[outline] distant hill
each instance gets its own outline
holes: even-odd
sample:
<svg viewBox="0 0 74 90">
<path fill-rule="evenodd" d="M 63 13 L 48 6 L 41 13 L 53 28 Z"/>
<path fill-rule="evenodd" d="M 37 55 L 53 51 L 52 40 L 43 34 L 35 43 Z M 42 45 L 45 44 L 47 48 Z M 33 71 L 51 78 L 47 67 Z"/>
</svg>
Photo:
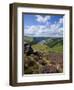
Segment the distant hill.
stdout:
<svg viewBox="0 0 74 90">
<path fill-rule="evenodd" d="M 24 43 L 25 42 L 33 44 L 41 43 L 42 45 L 44 43 L 48 45 L 49 44 L 52 42 L 55 42 L 53 43 L 57 42 L 56 43 L 62 41 L 63 41 L 63 38 L 50 37 L 26 37 L 25 35 L 24 39 Z"/>
</svg>

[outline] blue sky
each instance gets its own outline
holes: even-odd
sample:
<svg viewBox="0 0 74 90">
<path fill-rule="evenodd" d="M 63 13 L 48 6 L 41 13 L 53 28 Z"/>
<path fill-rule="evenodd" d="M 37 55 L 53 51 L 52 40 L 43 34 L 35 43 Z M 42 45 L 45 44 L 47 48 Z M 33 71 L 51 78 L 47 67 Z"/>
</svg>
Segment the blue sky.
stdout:
<svg viewBox="0 0 74 90">
<path fill-rule="evenodd" d="M 41 15 L 33 14 L 24 14 L 23 18 L 24 16 L 24 36 L 40 37 L 63 37 L 63 15 L 45 15 L 39 14 Z"/>
</svg>

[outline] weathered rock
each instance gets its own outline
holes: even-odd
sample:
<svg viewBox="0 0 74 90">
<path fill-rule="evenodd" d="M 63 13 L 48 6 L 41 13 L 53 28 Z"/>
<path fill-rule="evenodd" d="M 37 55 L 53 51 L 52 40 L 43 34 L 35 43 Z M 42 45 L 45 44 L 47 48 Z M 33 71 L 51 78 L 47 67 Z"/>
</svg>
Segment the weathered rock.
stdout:
<svg viewBox="0 0 74 90">
<path fill-rule="evenodd" d="M 33 50 L 30 44 L 24 44 L 24 53 L 27 55 L 33 54 L 34 51 Z"/>
</svg>

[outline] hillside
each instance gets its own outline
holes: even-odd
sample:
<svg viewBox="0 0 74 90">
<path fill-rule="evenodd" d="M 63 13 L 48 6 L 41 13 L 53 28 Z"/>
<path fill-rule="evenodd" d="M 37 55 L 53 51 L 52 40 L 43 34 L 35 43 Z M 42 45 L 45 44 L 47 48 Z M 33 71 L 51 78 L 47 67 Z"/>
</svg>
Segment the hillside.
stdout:
<svg viewBox="0 0 74 90">
<path fill-rule="evenodd" d="M 63 49 L 63 46 L 59 43 L 57 44 L 53 47 L 52 48 L 47 45 L 43 44 L 38 44 L 32 45 L 32 47 L 34 51 L 45 52 L 49 53 L 49 52 L 62 53 Z"/>
<path fill-rule="evenodd" d="M 27 47 L 28 48 L 24 50 L 26 50 L 24 54 L 24 74 L 34 74 L 49 73 L 62 73 L 63 71 L 63 39 L 61 38 L 54 38 L 42 37 L 44 38 L 40 37 L 27 37 L 25 38 L 24 36 L 24 42 L 26 43 Z M 33 52 L 29 52 L 30 51 L 31 51 Z M 28 54 L 25 53 L 27 53 L 28 51 Z"/>
</svg>

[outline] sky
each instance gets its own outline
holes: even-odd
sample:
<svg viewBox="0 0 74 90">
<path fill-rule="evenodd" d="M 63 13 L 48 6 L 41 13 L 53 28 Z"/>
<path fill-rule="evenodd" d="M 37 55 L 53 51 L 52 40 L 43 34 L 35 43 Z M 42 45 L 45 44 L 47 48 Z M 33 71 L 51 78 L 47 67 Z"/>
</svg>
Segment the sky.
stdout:
<svg viewBox="0 0 74 90">
<path fill-rule="evenodd" d="M 61 15 L 49 15 L 37 14 L 39 15 L 35 14 L 23 14 L 24 24 L 24 36 L 35 37 L 63 37 L 63 17 L 65 16 Z"/>
</svg>

